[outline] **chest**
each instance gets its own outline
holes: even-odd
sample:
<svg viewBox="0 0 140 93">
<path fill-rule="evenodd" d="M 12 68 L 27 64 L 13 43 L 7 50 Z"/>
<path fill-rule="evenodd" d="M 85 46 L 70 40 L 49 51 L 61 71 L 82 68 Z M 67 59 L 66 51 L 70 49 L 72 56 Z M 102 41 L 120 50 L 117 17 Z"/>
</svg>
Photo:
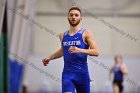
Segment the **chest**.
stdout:
<svg viewBox="0 0 140 93">
<path fill-rule="evenodd" d="M 67 35 L 63 37 L 62 44 L 64 46 L 79 46 L 83 45 L 83 40 L 81 36 L 80 35 L 76 35 L 72 36 Z"/>
</svg>

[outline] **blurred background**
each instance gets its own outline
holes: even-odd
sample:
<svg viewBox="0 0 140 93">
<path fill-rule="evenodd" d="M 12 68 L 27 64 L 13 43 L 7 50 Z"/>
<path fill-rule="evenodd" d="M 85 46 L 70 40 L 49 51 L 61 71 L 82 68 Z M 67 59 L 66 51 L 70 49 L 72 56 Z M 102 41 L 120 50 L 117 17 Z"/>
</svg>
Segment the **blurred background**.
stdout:
<svg viewBox="0 0 140 93">
<path fill-rule="evenodd" d="M 108 76 L 110 67 L 114 64 L 114 56 L 118 54 L 123 55 L 123 61 L 127 66 L 129 72 L 124 81 L 124 93 L 140 93 L 140 35 L 140 0 L 76 0 L 0 0 L 0 93 L 61 93 L 61 75 L 63 68 L 63 58 L 61 58 L 51 61 L 47 67 L 43 66 L 42 59 L 48 56 L 54 52 L 59 48 L 61 44 L 58 35 L 61 32 L 66 32 L 69 28 L 69 24 L 67 18 L 68 9 L 73 6 L 77 6 L 81 8 L 83 15 L 82 14 L 83 20 L 81 26 L 83 28 L 89 29 L 91 30 L 98 47 L 100 51 L 100 57 L 88 57 L 88 64 L 89 68 L 90 76 L 93 81 L 91 83 L 91 93 L 112 93 L 111 80 L 110 82 Z"/>
</svg>

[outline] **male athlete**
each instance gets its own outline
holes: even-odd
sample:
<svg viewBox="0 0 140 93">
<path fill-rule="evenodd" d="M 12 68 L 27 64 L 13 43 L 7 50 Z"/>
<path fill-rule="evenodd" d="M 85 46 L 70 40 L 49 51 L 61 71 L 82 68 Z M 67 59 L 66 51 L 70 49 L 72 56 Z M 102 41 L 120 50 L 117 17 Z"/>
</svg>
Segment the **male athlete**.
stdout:
<svg viewBox="0 0 140 93">
<path fill-rule="evenodd" d="M 96 44 L 90 31 L 83 28 L 80 28 L 80 24 L 82 20 L 81 14 L 81 10 L 77 7 L 73 7 L 69 9 L 68 16 L 68 20 L 70 24 L 70 29 L 67 31 L 59 35 L 61 42 L 61 48 L 53 54 L 50 56 L 44 59 L 43 60 L 43 64 L 46 66 L 49 62 L 51 60 L 62 57 L 63 55 L 64 61 L 64 66 L 62 74 L 62 93 L 75 93 L 75 88 L 77 92 L 78 93 L 90 93 L 90 80 L 88 71 L 87 60 L 87 55 L 93 56 L 97 56 L 99 55 L 99 51 L 97 48 Z"/>
<path fill-rule="evenodd" d="M 122 56 L 119 55 L 115 56 L 114 60 L 115 58 L 115 65 L 111 68 L 109 77 L 110 77 L 111 80 L 111 75 L 114 74 L 113 85 L 113 93 L 122 93 L 123 91 L 123 78 L 125 74 L 126 76 L 128 72 L 125 64 L 122 63 Z"/>
</svg>

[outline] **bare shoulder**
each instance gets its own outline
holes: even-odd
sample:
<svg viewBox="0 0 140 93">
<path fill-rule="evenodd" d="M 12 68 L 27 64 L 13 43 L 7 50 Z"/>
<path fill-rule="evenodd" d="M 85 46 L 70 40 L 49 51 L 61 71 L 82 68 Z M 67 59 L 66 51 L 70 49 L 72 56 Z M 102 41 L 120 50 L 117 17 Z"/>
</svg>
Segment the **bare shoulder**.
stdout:
<svg viewBox="0 0 140 93">
<path fill-rule="evenodd" d="M 83 37 L 87 39 L 92 38 L 93 40 L 93 35 L 91 31 L 92 30 L 88 30 L 86 29 L 83 34 Z"/>
<path fill-rule="evenodd" d="M 64 39 L 63 38 L 64 32 L 60 33 L 59 36 L 60 40 Z"/>
<path fill-rule="evenodd" d="M 126 68 L 126 66 L 124 63 L 122 64 L 121 65 L 122 68 Z"/>
<path fill-rule="evenodd" d="M 91 30 L 86 29 L 83 34 L 86 36 L 92 35 Z"/>
</svg>

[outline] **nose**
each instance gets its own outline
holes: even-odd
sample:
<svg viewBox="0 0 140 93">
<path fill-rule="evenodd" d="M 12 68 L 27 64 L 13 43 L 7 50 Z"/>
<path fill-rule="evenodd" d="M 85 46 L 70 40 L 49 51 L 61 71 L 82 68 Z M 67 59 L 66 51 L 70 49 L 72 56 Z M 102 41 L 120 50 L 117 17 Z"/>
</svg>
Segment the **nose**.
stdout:
<svg viewBox="0 0 140 93">
<path fill-rule="evenodd" d="M 75 14 L 74 16 L 73 14 L 72 18 L 76 18 Z"/>
</svg>

